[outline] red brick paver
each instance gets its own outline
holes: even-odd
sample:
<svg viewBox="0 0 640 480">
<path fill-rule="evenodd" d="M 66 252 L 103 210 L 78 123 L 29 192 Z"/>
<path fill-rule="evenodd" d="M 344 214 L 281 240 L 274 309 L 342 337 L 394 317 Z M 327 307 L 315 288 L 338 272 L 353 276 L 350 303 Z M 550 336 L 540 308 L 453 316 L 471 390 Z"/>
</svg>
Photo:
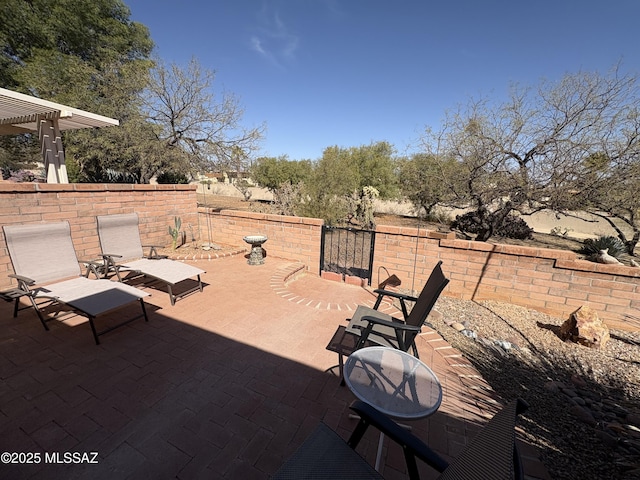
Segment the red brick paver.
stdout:
<svg viewBox="0 0 640 480">
<path fill-rule="evenodd" d="M 267 479 L 322 420 L 346 438 L 355 426 L 347 407 L 354 398 L 346 387 L 340 387 L 335 374 L 337 357 L 324 348 L 335 330 L 358 304 L 373 305 L 374 295 L 361 287 L 328 281 L 305 272 L 302 264 L 269 257 L 263 266 L 248 266 L 242 255 L 192 263 L 206 269 L 204 292 L 190 295 L 171 306 L 165 290 L 149 288 L 149 323 L 139 320 L 102 337 L 100 346 L 94 345 L 88 325 L 75 317 L 68 322 L 51 321 L 51 331 L 45 332 L 32 310 L 24 310 L 13 320 L 11 304 L 0 302 L 0 451 L 40 453 L 40 462 L 28 464 L 0 464 L 0 478 L 61 478 L 122 479 L 152 478 Z M 427 327 L 418 340 L 421 359 L 433 368 L 443 385 L 444 396 L 440 410 L 430 418 L 411 423 L 415 433 L 448 458 L 455 457 L 476 431 L 500 407 L 499 400 L 466 360 Z M 387 478 L 405 478 L 403 454 L 396 445 L 385 445 L 383 473 Z M 357 450 L 373 464 L 378 434 L 371 430 Z M 534 450 L 529 447 L 525 464 L 532 478 L 547 478 Z M 65 463 L 64 452 L 97 453 L 97 464 Z M 423 478 L 434 478 L 434 472 L 425 468 Z M 129 312 L 121 310 L 111 316 L 117 319 Z M 98 319 L 99 326 L 110 319 Z"/>
</svg>

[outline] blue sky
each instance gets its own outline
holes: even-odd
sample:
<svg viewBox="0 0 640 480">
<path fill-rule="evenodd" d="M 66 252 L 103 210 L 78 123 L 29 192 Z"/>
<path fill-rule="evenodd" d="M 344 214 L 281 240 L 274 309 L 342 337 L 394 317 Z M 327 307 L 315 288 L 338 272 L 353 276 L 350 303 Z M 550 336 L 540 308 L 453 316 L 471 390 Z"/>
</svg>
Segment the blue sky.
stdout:
<svg viewBox="0 0 640 480">
<path fill-rule="evenodd" d="M 640 7 L 638 0 L 449 0 L 181 0 L 124 0 L 131 10 L 131 19 L 146 24 L 156 45 L 156 53 L 163 61 L 184 66 L 195 56 L 203 67 L 216 72 L 214 90 L 234 92 L 244 109 L 244 126 L 268 126 L 261 155 L 274 156 L 287 155 L 291 159 L 318 159 L 328 146 L 352 147 L 385 140 L 393 144 L 400 155 L 416 152 L 419 137 L 427 126 L 438 130 L 446 111 L 472 98 L 487 97 L 496 101 L 504 99 L 512 82 L 536 87 L 541 79 L 558 80 L 566 73 L 595 70 L 605 74 L 620 61 L 624 72 L 636 73 L 640 66 L 637 29 Z"/>
</svg>

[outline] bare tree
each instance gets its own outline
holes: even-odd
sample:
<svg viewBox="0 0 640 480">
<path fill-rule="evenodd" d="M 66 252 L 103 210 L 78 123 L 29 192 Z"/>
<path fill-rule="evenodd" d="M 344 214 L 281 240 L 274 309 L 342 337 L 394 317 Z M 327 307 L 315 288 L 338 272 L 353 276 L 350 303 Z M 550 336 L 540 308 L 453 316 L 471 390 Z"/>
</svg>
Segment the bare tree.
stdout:
<svg viewBox="0 0 640 480">
<path fill-rule="evenodd" d="M 173 63 L 168 67 L 159 62 L 151 75 L 151 79 L 143 98 L 143 109 L 149 121 L 155 125 L 157 137 L 168 150 L 173 150 L 176 157 L 176 169 L 193 174 L 198 171 L 209 170 L 216 166 L 230 166 L 237 160 L 239 151 L 243 152 L 241 157 L 246 158 L 257 149 L 264 133 L 265 127 L 246 128 L 240 124 L 244 113 L 237 98 L 230 93 L 224 92 L 218 97 L 212 91 L 214 72 L 202 68 L 196 59 L 192 59 L 185 70 Z"/>
<path fill-rule="evenodd" d="M 446 200 L 451 206 L 475 209 L 477 240 L 488 240 L 506 217 L 515 212 L 525 214 L 544 209 L 562 212 L 588 207 L 595 210 L 601 207 L 595 193 L 612 174 L 596 176 L 585 167 L 585 159 L 604 151 L 612 165 L 624 165 L 627 172 L 637 159 L 638 150 L 637 131 L 638 94 L 635 76 L 620 75 L 617 69 L 607 76 L 585 73 L 567 75 L 558 83 L 542 82 L 538 89 L 513 87 L 508 101 L 498 105 L 490 104 L 487 100 L 473 101 L 448 116 L 441 131 L 424 137 L 427 150 L 438 158 L 454 158 L 460 165 L 463 171 L 449 170 L 461 176 L 456 181 L 443 175 L 442 181 L 451 188 Z M 590 175 L 588 185 L 584 180 Z"/>
</svg>

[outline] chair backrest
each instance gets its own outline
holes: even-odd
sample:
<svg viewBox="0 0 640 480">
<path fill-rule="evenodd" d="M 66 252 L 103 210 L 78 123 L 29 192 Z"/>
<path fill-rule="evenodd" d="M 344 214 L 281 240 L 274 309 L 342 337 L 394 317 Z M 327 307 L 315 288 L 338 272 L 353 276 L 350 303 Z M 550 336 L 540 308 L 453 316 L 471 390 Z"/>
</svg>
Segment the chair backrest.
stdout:
<svg viewBox="0 0 640 480">
<path fill-rule="evenodd" d="M 422 326 L 435 304 L 438 298 L 443 290 L 449 282 L 442 270 L 442 261 L 438 261 L 431 273 L 420 294 L 416 302 L 406 320 L 406 324 L 414 326 Z"/>
<path fill-rule="evenodd" d="M 119 255 L 118 261 L 125 261 L 142 258 L 144 256 L 139 231 L 139 221 L 137 213 L 119 214 L 113 215 L 97 216 L 97 226 L 101 249 L 104 254 Z"/>
<path fill-rule="evenodd" d="M 522 467 L 515 444 L 515 431 L 516 417 L 528 409 L 528 404 L 521 399 L 517 399 L 506 406 L 496 414 L 461 453 L 438 478 L 438 480 L 478 480 L 493 479 L 498 480 L 519 479 L 523 478 Z"/>
<path fill-rule="evenodd" d="M 81 275 L 81 270 L 72 240 L 69 223 L 65 220 L 64 222 L 3 226 L 4 235 L 15 274 L 31 278 L 39 284 L 49 283 L 54 281 Z"/>
</svg>

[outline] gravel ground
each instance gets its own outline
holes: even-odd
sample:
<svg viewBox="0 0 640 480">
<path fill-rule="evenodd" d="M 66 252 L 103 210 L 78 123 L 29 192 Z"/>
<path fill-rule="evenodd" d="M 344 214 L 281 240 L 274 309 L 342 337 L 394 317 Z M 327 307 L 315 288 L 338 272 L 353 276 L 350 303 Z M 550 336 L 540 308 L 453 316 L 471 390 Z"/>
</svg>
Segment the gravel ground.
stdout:
<svg viewBox="0 0 640 480">
<path fill-rule="evenodd" d="M 621 479 L 640 478 L 640 334 L 611 330 L 611 338 L 603 350 L 597 350 L 562 340 L 555 333 L 565 320 L 513 305 L 489 301 L 477 302 L 441 297 L 435 309 L 443 316 L 433 315 L 428 318 L 434 328 L 469 360 L 498 394 L 506 401 L 521 396 L 531 407 L 520 420 L 528 441 L 540 447 L 543 461 L 553 479 Z M 468 328 L 460 332 L 449 325 L 456 320 Z"/>
</svg>

